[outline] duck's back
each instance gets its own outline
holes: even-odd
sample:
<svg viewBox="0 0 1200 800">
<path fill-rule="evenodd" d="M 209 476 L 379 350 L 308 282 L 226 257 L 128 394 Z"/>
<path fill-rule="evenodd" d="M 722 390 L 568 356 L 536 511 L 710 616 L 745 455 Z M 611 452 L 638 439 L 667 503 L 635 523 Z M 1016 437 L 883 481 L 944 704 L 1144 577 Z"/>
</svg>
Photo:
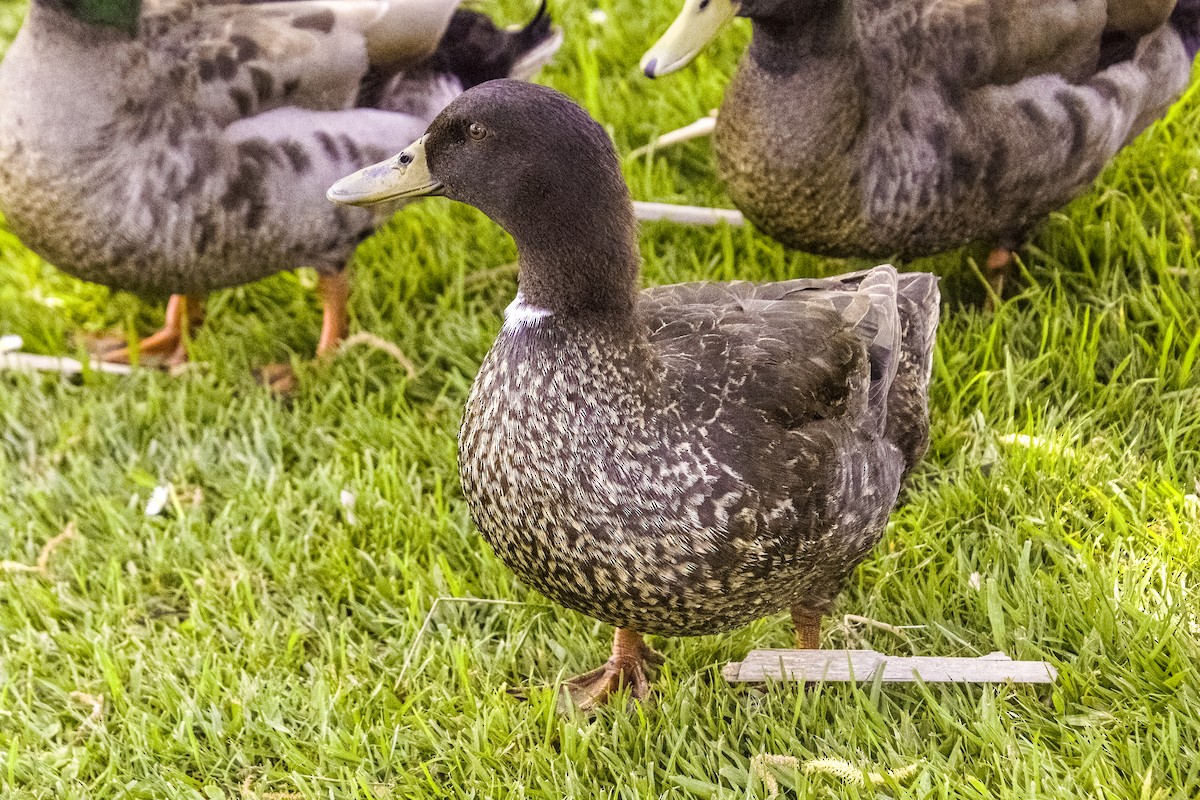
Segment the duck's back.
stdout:
<svg viewBox="0 0 1200 800">
<path fill-rule="evenodd" d="M 37 0 L 0 70 L 0 210 L 24 244 L 65 272 L 117 288 L 150 293 L 202 293 L 306 266 L 327 274 L 343 269 L 354 249 L 395 208 L 342 208 L 325 200 L 326 188 L 340 177 L 380 159 L 422 133 L 433 115 L 463 89 L 455 74 L 419 66 L 412 73 L 369 71 L 367 31 L 383 8 L 376 2 L 163 2 L 146 6 L 136 39 L 78 22 L 43 0 Z M 548 22 L 541 16 L 526 30 L 507 32 L 490 25 L 480 35 L 495 51 L 524 53 L 552 36 Z M 370 99 L 363 97 L 366 77 L 378 77 Z"/>
<path fill-rule="evenodd" d="M 1161 24 L 1172 4 L 1151 0 L 1129 3 L 986 0 L 969 3 L 933 3 L 928 0 L 856 0 L 843 4 L 843 52 L 830 54 L 804 42 L 804 23 L 782 31 L 755 24 L 755 39 L 726 96 L 715 142 L 720 170 L 733 199 L 752 221 L 783 242 L 805 250 L 839 256 L 921 256 L 983 238 L 1009 247 L 1023 239 L 1040 219 L 1084 190 L 1116 152 L 1166 110 L 1187 83 L 1191 53 L 1180 40 L 1198 27 L 1176 11 L 1167 24 Z"/>
<path fill-rule="evenodd" d="M 732 431 L 730 446 L 746 443 L 758 432 L 771 439 L 828 421 L 895 444 L 908 470 L 923 456 L 928 436 L 927 394 L 940 300 L 935 276 L 925 273 L 898 274 L 889 266 L 827 279 L 800 279 L 764 284 L 746 282 L 683 284 L 647 289 L 641 295 L 640 311 L 650 333 L 649 339 L 681 397 L 687 397 L 696 418 L 710 419 Z M 737 458 L 755 459 L 755 444 Z"/>
</svg>

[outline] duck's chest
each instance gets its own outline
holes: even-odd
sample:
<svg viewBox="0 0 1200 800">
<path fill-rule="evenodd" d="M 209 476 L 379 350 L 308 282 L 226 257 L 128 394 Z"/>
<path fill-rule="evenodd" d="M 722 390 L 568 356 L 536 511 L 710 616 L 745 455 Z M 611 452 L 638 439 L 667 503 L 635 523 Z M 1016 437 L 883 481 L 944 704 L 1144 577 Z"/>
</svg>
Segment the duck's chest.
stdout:
<svg viewBox="0 0 1200 800">
<path fill-rule="evenodd" d="M 537 529 L 549 538 L 570 538 L 572 529 L 599 529 L 625 504 L 642 502 L 657 489 L 632 472 L 633 465 L 644 464 L 661 447 L 660 418 L 647 401 L 648 392 L 639 390 L 641 374 L 626 351 L 607 342 L 560 335 L 549 325 L 521 330 L 506 326 L 479 371 L 464 413 L 460 435 L 460 466 L 465 490 L 485 534 L 502 548 L 529 534 L 528 522 L 538 519 Z"/>
<path fill-rule="evenodd" d="M 781 73 L 762 68 L 749 53 L 743 60 L 725 95 L 713 139 L 720 176 L 736 205 L 762 230 L 791 246 L 809 251 L 833 254 L 860 253 L 872 244 L 873 233 L 863 216 L 861 165 L 866 129 L 864 78 L 856 61 L 849 57 L 812 57 L 804 60 L 792 71 Z"/>
</svg>

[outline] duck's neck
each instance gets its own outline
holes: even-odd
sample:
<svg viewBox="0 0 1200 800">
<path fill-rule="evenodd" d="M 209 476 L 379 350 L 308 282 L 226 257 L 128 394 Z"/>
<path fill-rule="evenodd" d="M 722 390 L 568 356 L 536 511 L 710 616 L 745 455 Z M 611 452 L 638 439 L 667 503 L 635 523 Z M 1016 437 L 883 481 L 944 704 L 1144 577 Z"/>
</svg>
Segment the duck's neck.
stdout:
<svg viewBox="0 0 1200 800">
<path fill-rule="evenodd" d="M 570 181 L 565 174 L 559 184 L 533 183 L 523 189 L 523 213 L 502 223 L 515 239 L 519 251 L 521 300 L 530 315 L 588 318 L 602 318 L 610 321 L 632 319 L 637 289 L 639 260 L 636 238 L 636 224 L 623 180 L 618 173 L 601 181 L 587 180 Z M 578 179 L 580 169 L 571 176 Z"/>
<path fill-rule="evenodd" d="M 775 74 L 787 74 L 795 70 L 804 59 L 813 57 L 840 56 L 850 51 L 849 45 L 853 37 L 851 10 L 847 0 L 795 0 L 774 13 L 753 16 L 753 34 L 749 54 L 762 69 Z"/>
</svg>

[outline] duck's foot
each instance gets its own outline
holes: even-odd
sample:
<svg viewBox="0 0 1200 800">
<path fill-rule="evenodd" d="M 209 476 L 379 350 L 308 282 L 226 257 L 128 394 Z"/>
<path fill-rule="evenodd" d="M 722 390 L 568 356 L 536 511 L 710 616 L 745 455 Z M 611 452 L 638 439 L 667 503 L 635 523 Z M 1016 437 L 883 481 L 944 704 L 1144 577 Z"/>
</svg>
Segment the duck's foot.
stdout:
<svg viewBox="0 0 1200 800">
<path fill-rule="evenodd" d="M 329 275 L 319 275 L 317 290 L 322 303 L 323 313 L 322 328 L 316 351 L 317 358 L 325 357 L 336 351 L 347 335 L 349 326 L 348 303 L 350 289 L 348 275 L 343 271 Z M 257 379 L 275 394 L 284 397 L 291 397 L 298 387 L 298 381 L 293 368 L 288 364 L 278 363 L 264 366 L 256 371 Z"/>
<path fill-rule="evenodd" d="M 266 365 L 255 370 L 255 379 L 273 393 L 281 397 L 289 397 L 294 394 L 298 386 L 298 381 L 294 370 L 290 364 L 284 363 L 276 363 Z"/>
<path fill-rule="evenodd" d="M 792 606 L 791 614 L 795 628 L 795 648 L 802 650 L 814 650 L 820 648 L 821 614 L 799 606 Z"/>
<path fill-rule="evenodd" d="M 179 367 L 189 361 L 186 345 L 189 334 L 197 329 L 203 321 L 203 297 L 180 295 L 172 295 L 168 303 L 164 325 L 160 330 L 140 341 L 136 348 L 139 361 L 143 359 L 169 369 Z M 101 339 L 94 347 L 95 354 L 100 360 L 111 363 L 131 363 L 134 354 L 124 339 Z"/>
<path fill-rule="evenodd" d="M 985 275 L 988 286 L 988 292 L 984 302 L 984 311 L 993 312 L 1002 301 L 1005 284 L 1011 276 L 1014 254 L 1011 249 L 1004 247 L 996 247 L 990 252 L 986 262 Z"/>
<path fill-rule="evenodd" d="M 640 634 L 626 629 L 618 628 L 615 633 L 612 655 L 604 665 L 597 669 L 570 679 L 564 683 L 559 705 L 562 710 L 573 708 L 584 711 L 589 711 L 607 703 L 613 694 L 624 688 L 628 688 L 631 701 L 642 701 L 648 696 L 650 687 L 649 674 L 651 668 L 661 665 L 664 660 L 663 656 L 648 646 Z"/>
</svg>

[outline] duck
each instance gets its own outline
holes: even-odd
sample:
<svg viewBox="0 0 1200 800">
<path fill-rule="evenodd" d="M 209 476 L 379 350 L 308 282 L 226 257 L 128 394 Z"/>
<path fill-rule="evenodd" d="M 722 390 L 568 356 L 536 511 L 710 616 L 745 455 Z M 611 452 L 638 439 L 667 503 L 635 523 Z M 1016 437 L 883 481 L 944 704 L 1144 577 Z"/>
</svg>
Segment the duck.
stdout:
<svg viewBox="0 0 1200 800">
<path fill-rule="evenodd" d="M 985 267 L 990 303 L 1001 296 L 1017 250 L 1043 218 L 1086 190 L 1108 162 L 1149 124 L 1163 115 L 1188 84 L 1193 56 L 1200 47 L 1200 0 L 978 0 L 972 3 L 931 0 L 686 0 L 678 17 L 640 61 L 643 74 L 654 79 L 683 68 L 736 16 L 751 19 L 752 39 L 725 93 L 712 134 L 718 173 L 735 205 L 761 230 L 789 247 L 831 257 L 919 258 L 980 241 L 992 245 Z"/>
<path fill-rule="evenodd" d="M 528 24 L 513 30 L 499 28 L 482 13 L 457 8 L 458 0 L 314 0 L 241 2 L 201 0 L 35 0 L 0 67 L 0 211 L 13 233 L 41 258 L 77 278 L 149 296 L 169 296 L 164 327 L 133 348 L 110 344 L 102 359 L 128 362 L 138 354 L 177 364 L 187 360 L 185 342 L 202 320 L 206 294 L 302 267 L 314 267 L 324 314 L 317 355 L 331 352 L 348 332 L 349 263 L 356 246 L 393 214 L 399 204 L 370 211 L 332 206 L 324 194 L 333 179 L 387 156 L 401 139 L 415 140 L 439 111 L 464 89 L 495 77 L 529 78 L 548 61 L 563 39 L 543 6 Z M 268 383 L 284 391 L 295 384 L 289 366 L 263 369 Z"/>
<path fill-rule="evenodd" d="M 645 635 L 694 636 L 719 633 L 789 609 L 800 647 L 817 648 L 821 622 L 848 575 L 881 538 L 901 484 L 929 446 L 928 384 L 939 309 L 937 278 L 926 273 L 898 274 L 891 265 L 833 278 L 801 278 L 775 283 L 699 282 L 638 289 L 640 264 L 634 212 L 612 143 L 602 127 L 571 99 L 550 87 L 497 79 L 464 92 L 441 112 L 421 138 L 392 158 L 347 177 L 329 188 L 331 201 L 359 206 L 434 194 L 471 204 L 507 230 L 518 247 L 518 291 L 469 391 L 457 445 L 463 495 L 482 537 L 519 579 L 564 606 L 615 626 L 612 654 L 603 666 L 564 683 L 568 703 L 587 710 L 606 702 L 622 686 L 636 699 L 649 692 L 649 674 L 662 657 L 646 644 Z"/>
</svg>

